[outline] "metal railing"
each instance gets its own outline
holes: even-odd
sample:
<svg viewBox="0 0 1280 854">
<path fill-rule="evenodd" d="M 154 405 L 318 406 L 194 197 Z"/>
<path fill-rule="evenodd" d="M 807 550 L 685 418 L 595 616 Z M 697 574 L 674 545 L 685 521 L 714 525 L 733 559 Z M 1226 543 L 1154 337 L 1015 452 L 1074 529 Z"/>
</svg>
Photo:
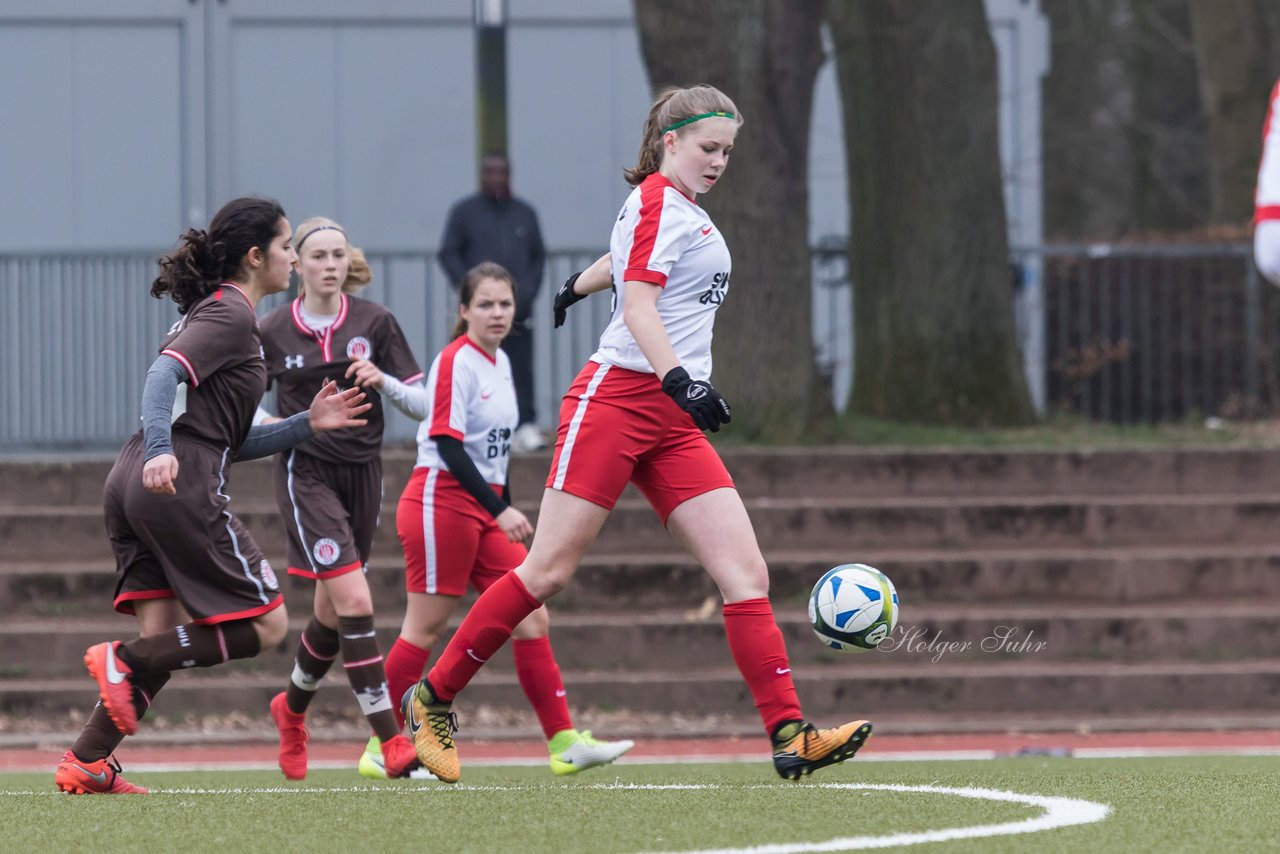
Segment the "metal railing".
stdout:
<svg viewBox="0 0 1280 854">
<path fill-rule="evenodd" d="M 1280 291 L 1260 286 L 1248 246 L 1143 246 L 1053 245 L 1015 250 L 1012 254 L 1019 334 L 1033 390 L 1047 409 L 1118 422 L 1152 422 L 1203 415 L 1253 416 L 1280 408 L 1280 359 L 1275 330 L 1280 330 Z M 146 295 L 156 270 L 154 253 L 77 252 L 52 255 L 0 255 L 0 352 L 5 368 L 0 386 L 0 449 L 110 447 L 136 429 L 141 383 L 164 332 L 177 316 L 173 304 Z M 456 312 L 456 296 L 430 252 L 369 252 L 375 281 L 363 295 L 390 306 L 424 366 L 444 344 Z M 813 257 L 813 334 L 820 372 L 828 379 L 837 408 L 844 408 L 853 378 L 853 312 L 847 260 L 841 248 L 819 247 Z M 598 297 L 576 305 L 565 328 L 553 333 L 548 323 L 535 328 L 535 378 L 539 421 L 554 426 L 562 393 L 592 351 L 610 312 L 610 300 Z M 551 254 L 533 317 L 548 319 L 556 285 L 599 256 L 596 250 L 566 250 Z M 395 412 L 387 425 L 390 440 L 411 440 L 417 425 Z"/>
<path fill-rule="evenodd" d="M 1280 403 L 1276 330 L 1280 328 L 1280 291 L 1263 283 L 1252 261 L 1251 246 L 1237 244 L 1124 246 L 1097 243 L 1093 245 L 1052 245 L 1025 252 L 1024 257 L 1040 267 L 1044 290 L 1045 377 L 1049 409 L 1117 423 L 1150 423 L 1215 416 L 1252 418 L 1275 411 Z"/>
</svg>

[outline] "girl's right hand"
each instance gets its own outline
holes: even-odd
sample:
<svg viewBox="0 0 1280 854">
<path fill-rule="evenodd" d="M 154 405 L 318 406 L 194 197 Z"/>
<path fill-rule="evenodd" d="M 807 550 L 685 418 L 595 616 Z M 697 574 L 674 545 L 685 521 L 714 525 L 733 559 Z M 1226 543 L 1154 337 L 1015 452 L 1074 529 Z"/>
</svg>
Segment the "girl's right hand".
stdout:
<svg viewBox="0 0 1280 854">
<path fill-rule="evenodd" d="M 179 464 L 175 456 L 167 453 L 160 454 L 145 461 L 143 469 L 143 479 L 144 487 L 151 493 L 176 495 L 175 481 L 178 474 Z"/>
<path fill-rule="evenodd" d="M 508 538 L 510 542 L 521 542 L 527 540 L 533 533 L 533 525 L 525 515 L 513 506 L 510 506 L 497 516 L 495 520 L 501 530 Z"/>
</svg>

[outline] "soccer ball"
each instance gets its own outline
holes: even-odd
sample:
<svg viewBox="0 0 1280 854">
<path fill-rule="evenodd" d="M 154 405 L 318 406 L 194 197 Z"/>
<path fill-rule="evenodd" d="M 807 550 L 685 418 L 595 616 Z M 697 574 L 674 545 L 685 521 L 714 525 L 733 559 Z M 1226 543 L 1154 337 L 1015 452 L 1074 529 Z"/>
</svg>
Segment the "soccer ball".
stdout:
<svg viewBox="0 0 1280 854">
<path fill-rule="evenodd" d="M 831 648 L 847 652 L 863 652 L 874 649 L 894 630 L 898 619 L 899 601 L 894 586 L 888 577 L 878 570 L 865 564 L 845 564 L 829 570 L 818 580 L 809 598 L 808 613 L 811 626 L 819 639 Z"/>
</svg>

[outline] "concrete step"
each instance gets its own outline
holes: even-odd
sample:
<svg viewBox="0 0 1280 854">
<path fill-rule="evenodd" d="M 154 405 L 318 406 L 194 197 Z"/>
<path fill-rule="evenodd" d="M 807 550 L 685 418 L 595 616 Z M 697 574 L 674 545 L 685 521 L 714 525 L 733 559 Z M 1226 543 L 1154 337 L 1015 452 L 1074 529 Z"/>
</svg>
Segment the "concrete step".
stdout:
<svg viewBox="0 0 1280 854">
<path fill-rule="evenodd" d="M 1025 605 L 1044 603 L 1108 605 L 1280 598 L 1280 550 L 1266 546 L 1185 546 L 1070 550 L 992 551 L 865 551 L 856 557 L 881 568 L 893 579 L 907 608 L 928 604 Z M 635 611 L 696 608 L 718 592 L 706 573 L 686 554 L 647 554 L 588 557 L 569 586 L 552 601 L 556 613 Z M 17 613 L 39 616 L 101 616 L 108 613 L 114 590 L 114 564 L 108 559 L 67 561 L 0 561 L 0 599 Z M 841 552 L 769 551 L 772 600 L 780 606 L 803 604 L 813 584 L 827 569 L 849 559 Z M 367 576 L 379 615 L 399 615 L 404 611 L 403 567 L 397 557 L 375 556 Z M 294 614 L 311 610 L 312 583 L 292 578 L 284 582 L 287 604 Z M 283 556 L 271 555 L 273 566 L 284 566 Z"/>
<path fill-rule="evenodd" d="M 837 666 L 797 666 L 793 675 L 807 716 L 823 721 L 942 713 L 969 720 L 991 713 L 1007 716 L 1051 710 L 1058 716 L 1105 716 L 1241 714 L 1273 713 L 1280 703 L 1280 660 L 1198 663 L 1181 661 L 1125 664 L 1110 663 L 1024 662 L 971 663 L 907 670 L 859 665 L 862 657 L 852 657 Z M 567 670 L 563 673 L 572 708 L 698 715 L 708 713 L 749 714 L 753 701 L 736 670 L 712 668 L 677 672 L 586 672 Z M 236 712 L 265 715 L 268 701 L 281 689 L 282 675 L 231 674 L 223 670 L 179 673 L 156 699 L 155 714 L 177 716 Z M 59 720 L 88 712 L 95 701 L 94 685 L 86 678 L 8 680 L 0 697 L 0 715 L 44 715 Z M 485 668 L 454 706 L 463 722 L 478 706 L 522 710 L 528 707 L 513 673 Z M 318 693 L 313 709 L 320 714 L 340 714 L 354 702 L 347 688 L 336 679 L 328 679 Z"/>
<path fill-rule="evenodd" d="M 839 447 L 760 448 L 724 446 L 719 449 L 743 496 L 841 498 L 955 497 L 977 494 L 1014 496 L 1219 494 L 1269 494 L 1280 481 L 1280 457 L 1267 448 L 1196 447 L 1134 450 L 1050 450 L 914 449 Z M 14 457 L 0 459 L 0 507 L 30 504 L 96 504 L 100 500 L 102 485 L 115 455 L 80 456 L 72 460 Z M 512 458 L 512 485 L 518 498 L 534 500 L 541 492 L 551 460 L 550 452 Z M 265 500 L 271 496 L 270 461 L 253 461 L 232 467 L 232 495 Z M 387 496 L 397 497 L 414 463 L 413 449 L 393 446 L 383 451 Z"/>
<path fill-rule="evenodd" d="M 1251 545 L 1280 547 L 1280 494 L 1251 496 L 1100 497 L 1083 499 L 1025 498 L 1017 500 L 972 498 L 956 504 L 952 499 L 869 500 L 755 499 L 746 502 L 758 539 L 765 550 L 842 551 L 853 560 L 870 551 L 941 549 L 1080 549 L 1085 547 Z M 100 507 L 33 505 L 0 513 L 0 561 L 24 560 L 36 554 L 44 560 L 109 558 Z M 595 556 L 650 553 L 657 542 L 674 545 L 647 504 L 626 501 L 614 509 L 589 553 Z M 268 555 L 285 552 L 285 523 L 274 503 L 233 503 L 235 511 Z M 399 548 L 393 524 L 394 507 L 387 504 L 374 546 L 375 555 L 397 554 Z M 531 505 L 526 508 L 536 523 L 536 513 Z"/>
<path fill-rule="evenodd" d="M 1203 603 L 1125 607 L 960 607 L 924 606 L 906 610 L 896 631 L 876 653 L 851 656 L 826 649 L 814 636 L 802 611 L 785 607 L 776 613 L 793 665 L 845 666 L 855 659 L 858 667 L 909 671 L 985 661 L 1203 662 L 1280 658 L 1280 615 L 1270 603 L 1218 602 L 1207 608 Z M 692 668 L 733 667 L 718 609 L 712 613 L 647 611 L 634 614 L 553 614 L 552 641 L 561 667 L 581 671 L 657 669 L 674 672 Z M 9 622 L 0 627 L 0 648 L 6 649 L 5 664 L 0 670 L 0 688 L 6 678 L 49 678 L 81 675 L 84 649 L 107 638 L 132 638 L 135 628 L 126 617 L 89 620 L 46 619 Z M 232 669 L 287 674 L 305 618 L 297 615 L 288 641 L 250 660 L 233 663 Z M 377 619 L 380 648 L 388 651 L 399 630 L 399 616 Z M 510 669 L 509 646 L 499 653 L 495 666 Z"/>
</svg>

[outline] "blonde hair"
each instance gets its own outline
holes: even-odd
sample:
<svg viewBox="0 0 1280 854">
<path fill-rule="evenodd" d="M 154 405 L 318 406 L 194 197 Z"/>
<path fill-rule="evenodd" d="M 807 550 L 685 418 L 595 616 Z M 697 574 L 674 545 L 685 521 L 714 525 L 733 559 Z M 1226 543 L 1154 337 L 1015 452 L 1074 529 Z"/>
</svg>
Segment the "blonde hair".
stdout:
<svg viewBox="0 0 1280 854">
<path fill-rule="evenodd" d="M 480 282 L 486 279 L 493 279 L 506 282 L 510 287 L 513 299 L 516 293 L 516 287 L 513 277 L 505 267 L 493 261 L 483 261 L 469 270 L 464 277 L 459 290 L 459 306 L 469 306 L 474 298 L 476 290 Z M 459 314 L 450 335 L 450 340 L 454 340 L 468 332 L 468 322 Z"/>
<path fill-rule="evenodd" d="M 636 168 L 623 170 L 627 181 L 633 187 L 639 185 L 646 177 L 658 171 L 662 163 L 664 131 L 674 125 L 680 125 L 672 130 L 678 135 L 684 134 L 693 123 L 679 124 L 704 114 L 729 113 L 740 127 L 744 120 L 733 101 L 714 86 L 700 84 L 688 87 L 666 87 L 659 92 L 651 107 L 645 124 Z"/>
<path fill-rule="evenodd" d="M 334 220 L 323 217 L 311 217 L 300 224 L 295 230 L 292 242 L 295 252 L 301 255 L 302 246 L 311 236 L 320 231 L 335 230 L 342 234 L 347 244 L 348 256 L 348 273 L 341 286 L 342 293 L 352 294 L 369 284 L 374 276 L 362 249 L 350 244 L 344 228 Z M 300 280 L 298 292 L 300 296 L 305 288 Z"/>
<path fill-rule="evenodd" d="M 357 292 L 369 284 L 373 278 L 372 270 L 361 248 L 349 245 L 348 256 L 349 261 L 348 274 L 341 287 L 342 292 L 349 295 Z"/>
</svg>

